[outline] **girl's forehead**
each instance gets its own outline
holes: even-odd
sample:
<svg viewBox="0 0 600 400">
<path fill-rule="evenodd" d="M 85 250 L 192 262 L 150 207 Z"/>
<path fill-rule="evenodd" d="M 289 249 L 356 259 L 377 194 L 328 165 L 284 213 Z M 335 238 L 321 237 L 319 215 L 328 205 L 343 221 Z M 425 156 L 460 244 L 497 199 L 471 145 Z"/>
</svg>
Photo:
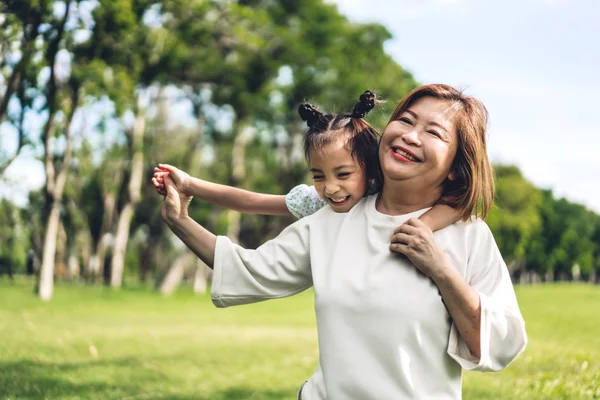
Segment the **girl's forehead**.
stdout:
<svg viewBox="0 0 600 400">
<path fill-rule="evenodd" d="M 311 166 L 318 165 L 325 167 L 326 166 L 334 166 L 350 164 L 354 165 L 355 161 L 347 142 L 343 140 L 336 140 L 319 148 L 310 150 L 310 162 Z"/>
</svg>

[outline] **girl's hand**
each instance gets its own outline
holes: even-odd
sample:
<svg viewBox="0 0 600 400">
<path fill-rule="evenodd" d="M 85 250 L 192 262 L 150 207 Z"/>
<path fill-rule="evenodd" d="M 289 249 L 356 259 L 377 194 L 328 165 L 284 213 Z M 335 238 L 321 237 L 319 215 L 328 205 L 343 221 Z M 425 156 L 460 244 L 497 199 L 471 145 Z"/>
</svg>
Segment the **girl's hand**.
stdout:
<svg viewBox="0 0 600 400">
<path fill-rule="evenodd" d="M 187 173 L 173 166 L 166 164 L 159 164 L 159 166 L 154 169 L 154 175 L 152 179 L 152 182 L 158 193 L 164 196 L 167 194 L 164 180 L 166 176 L 170 176 L 174 184 L 178 191 L 184 194 L 188 194 L 188 189 L 190 177 Z"/>
<path fill-rule="evenodd" d="M 178 191 L 170 175 L 166 175 L 164 179 L 165 190 L 166 196 L 164 200 L 161 212 L 162 217 L 165 222 L 169 223 L 188 216 L 188 208 L 193 196 L 188 196 Z"/>
<path fill-rule="evenodd" d="M 433 233 L 422 220 L 411 218 L 395 230 L 391 239 L 390 250 L 407 256 L 412 263 L 423 273 L 435 281 L 449 266 L 447 257 L 435 242 Z"/>
</svg>

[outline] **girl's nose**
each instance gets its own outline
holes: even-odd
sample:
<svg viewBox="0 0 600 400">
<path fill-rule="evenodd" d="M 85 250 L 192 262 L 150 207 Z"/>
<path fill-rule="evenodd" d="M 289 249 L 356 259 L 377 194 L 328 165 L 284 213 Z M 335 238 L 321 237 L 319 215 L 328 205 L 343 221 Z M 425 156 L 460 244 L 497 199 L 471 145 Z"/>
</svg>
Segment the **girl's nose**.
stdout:
<svg viewBox="0 0 600 400">
<path fill-rule="evenodd" d="M 330 181 L 332 182 L 326 182 L 325 187 L 325 193 L 328 195 L 332 195 L 338 192 L 340 188 L 338 184 L 334 181 Z"/>
</svg>

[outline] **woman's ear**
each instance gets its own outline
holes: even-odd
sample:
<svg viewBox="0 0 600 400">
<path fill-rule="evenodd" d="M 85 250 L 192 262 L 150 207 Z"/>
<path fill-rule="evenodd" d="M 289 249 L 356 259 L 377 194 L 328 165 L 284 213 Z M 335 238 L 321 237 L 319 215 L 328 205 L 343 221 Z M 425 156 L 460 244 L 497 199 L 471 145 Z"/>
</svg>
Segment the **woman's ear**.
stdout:
<svg viewBox="0 0 600 400">
<path fill-rule="evenodd" d="M 454 170 L 453 170 L 449 173 L 448 178 L 449 181 L 453 181 L 457 178 L 456 177 Z"/>
</svg>

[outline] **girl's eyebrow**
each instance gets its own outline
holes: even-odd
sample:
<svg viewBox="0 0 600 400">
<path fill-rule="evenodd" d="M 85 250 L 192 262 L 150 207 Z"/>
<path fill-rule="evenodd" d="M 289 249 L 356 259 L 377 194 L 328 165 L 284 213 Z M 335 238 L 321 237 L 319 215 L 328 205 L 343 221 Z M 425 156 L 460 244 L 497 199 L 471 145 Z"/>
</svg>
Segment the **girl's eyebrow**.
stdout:
<svg viewBox="0 0 600 400">
<path fill-rule="evenodd" d="M 352 168 L 355 166 L 351 164 L 344 164 L 334 167 L 334 169 L 335 171 L 346 168 Z M 321 172 L 323 171 L 317 168 L 310 168 L 310 172 Z"/>
<path fill-rule="evenodd" d="M 343 164 L 345 165 L 341 165 L 334 168 L 334 170 L 339 170 L 345 168 L 351 168 L 354 166 L 350 164 Z"/>
</svg>

